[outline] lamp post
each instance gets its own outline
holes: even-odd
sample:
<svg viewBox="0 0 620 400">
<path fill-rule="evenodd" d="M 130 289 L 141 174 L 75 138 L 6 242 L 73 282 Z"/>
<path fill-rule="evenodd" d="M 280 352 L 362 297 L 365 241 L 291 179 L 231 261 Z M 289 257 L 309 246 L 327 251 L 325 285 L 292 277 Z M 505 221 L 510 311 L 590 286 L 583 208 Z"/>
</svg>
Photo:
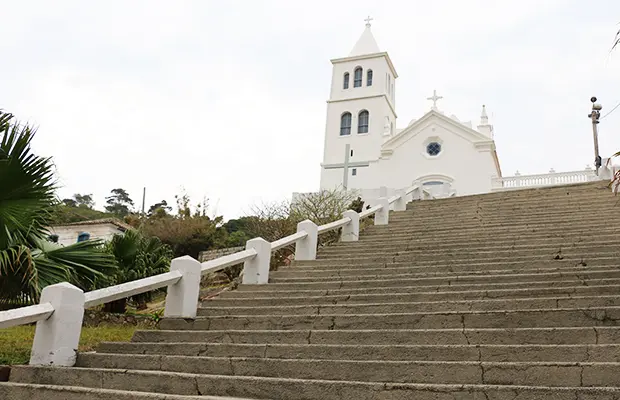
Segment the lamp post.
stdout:
<svg viewBox="0 0 620 400">
<path fill-rule="evenodd" d="M 597 102 L 597 97 L 591 97 L 590 101 L 592 102 L 592 110 L 590 114 L 588 114 L 588 118 L 590 118 L 592 122 L 593 136 L 594 143 L 595 161 L 595 172 L 597 176 L 600 166 L 601 168 L 602 160 L 599 154 L 598 138 L 598 134 L 597 125 L 599 124 L 600 114 L 600 110 L 602 109 L 602 105 Z"/>
</svg>

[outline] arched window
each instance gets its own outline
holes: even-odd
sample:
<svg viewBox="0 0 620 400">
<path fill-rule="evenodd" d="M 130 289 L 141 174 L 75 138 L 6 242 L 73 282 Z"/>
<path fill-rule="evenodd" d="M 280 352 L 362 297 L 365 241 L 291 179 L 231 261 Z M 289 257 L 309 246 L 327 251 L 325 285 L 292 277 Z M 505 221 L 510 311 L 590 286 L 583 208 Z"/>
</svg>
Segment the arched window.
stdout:
<svg viewBox="0 0 620 400">
<path fill-rule="evenodd" d="M 373 76 L 373 71 L 369 69 L 367 72 L 367 86 L 372 86 Z"/>
<path fill-rule="evenodd" d="M 369 112 L 365 110 L 364 110 L 359 113 L 358 118 L 358 131 L 357 129 L 358 134 L 364 133 L 368 133 L 369 119 Z"/>
<path fill-rule="evenodd" d="M 354 72 L 354 87 L 361 87 L 362 85 L 362 81 L 363 71 L 361 67 L 357 67 Z"/>
<path fill-rule="evenodd" d="M 349 74 L 347 71 L 344 75 L 343 80 L 343 89 L 348 89 L 349 87 Z"/>
<path fill-rule="evenodd" d="M 351 125 L 352 117 L 351 113 L 347 112 L 345 112 L 341 117 L 340 134 L 341 136 L 350 135 L 351 131 Z"/>
</svg>

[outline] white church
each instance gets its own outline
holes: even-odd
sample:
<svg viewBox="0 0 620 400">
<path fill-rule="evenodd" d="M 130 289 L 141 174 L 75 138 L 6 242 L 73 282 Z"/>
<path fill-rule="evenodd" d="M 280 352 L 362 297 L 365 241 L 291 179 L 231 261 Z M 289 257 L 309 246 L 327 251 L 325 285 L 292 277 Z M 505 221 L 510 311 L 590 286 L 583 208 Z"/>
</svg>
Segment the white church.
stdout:
<svg viewBox="0 0 620 400">
<path fill-rule="evenodd" d="M 422 183 L 435 197 L 467 195 L 523 187 L 583 182 L 596 179 L 593 169 L 560 173 L 551 170 L 548 174 L 503 177 L 494 140 L 494 130 L 489 120 L 485 106 L 481 104 L 481 114 L 477 123 L 463 121 L 440 110 L 437 104 L 442 98 L 435 93 L 427 99 L 432 106 L 424 115 L 411 121 L 404 127 L 397 127 L 396 96 L 396 84 L 398 73 L 388 53 L 380 49 L 371 31 L 371 18 L 367 18 L 365 30 L 347 57 L 331 59 L 333 72 L 327 111 L 323 161 L 321 165 L 320 190 L 346 189 L 356 191 L 369 199 L 378 197 L 380 187 L 388 188 L 389 192 Z M 293 198 L 302 195 L 294 192 Z"/>
</svg>

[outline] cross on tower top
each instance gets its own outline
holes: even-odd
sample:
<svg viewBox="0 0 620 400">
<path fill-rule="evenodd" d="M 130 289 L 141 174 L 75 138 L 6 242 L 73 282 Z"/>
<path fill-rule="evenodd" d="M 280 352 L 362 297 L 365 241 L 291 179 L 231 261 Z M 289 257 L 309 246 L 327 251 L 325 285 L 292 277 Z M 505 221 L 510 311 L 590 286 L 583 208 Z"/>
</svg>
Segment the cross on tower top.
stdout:
<svg viewBox="0 0 620 400">
<path fill-rule="evenodd" d="M 369 23 L 373 20 L 375 20 L 369 16 L 364 20 L 366 22 L 366 26 L 369 27 L 371 26 L 371 23 Z"/>
<path fill-rule="evenodd" d="M 433 96 L 432 96 L 426 99 L 429 100 L 433 101 L 433 105 L 432 108 L 433 110 L 437 110 L 437 108 L 436 103 L 437 105 L 437 100 L 443 99 L 443 96 L 438 96 L 436 92 L 436 90 L 433 91 Z"/>
</svg>

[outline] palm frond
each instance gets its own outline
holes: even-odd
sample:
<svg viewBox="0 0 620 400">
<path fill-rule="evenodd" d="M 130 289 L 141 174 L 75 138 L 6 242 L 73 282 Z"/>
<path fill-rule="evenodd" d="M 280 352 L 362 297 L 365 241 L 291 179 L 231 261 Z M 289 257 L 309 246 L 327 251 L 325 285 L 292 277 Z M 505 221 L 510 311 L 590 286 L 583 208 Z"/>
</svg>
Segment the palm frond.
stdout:
<svg viewBox="0 0 620 400">
<path fill-rule="evenodd" d="M 45 286 L 59 282 L 68 281 L 84 289 L 90 289 L 95 281 L 106 282 L 116 272 L 116 264 L 113 256 L 103 251 L 102 243 L 97 241 L 87 241 L 64 247 L 46 241 L 47 228 L 50 224 L 52 213 L 56 204 L 54 170 L 51 158 L 36 156 L 31 151 L 31 144 L 36 129 L 14 122 L 13 115 L 0 111 L 0 302 L 19 303 L 37 302 L 41 291 Z"/>
<path fill-rule="evenodd" d="M 0 142 L 0 181 L 2 188 L 0 192 L 0 248 L 8 247 L 13 243 L 17 242 L 33 245 L 35 240 L 43 237 L 50 218 L 51 205 L 55 202 L 53 170 L 53 164 L 50 159 L 36 156 L 31 153 L 30 146 L 35 130 L 26 125 L 21 125 L 15 122 L 11 123 L 13 115 L 0 113 L 0 132 L 2 136 Z"/>
<path fill-rule="evenodd" d="M 66 246 L 60 246 L 56 244 L 40 240 L 37 252 L 32 255 L 38 274 L 41 287 L 45 287 L 49 284 L 58 282 L 62 274 L 66 273 L 66 280 L 85 290 L 89 290 L 95 281 L 110 280 L 116 272 L 117 266 L 113 256 L 104 250 L 102 241 L 90 240 Z"/>
</svg>

